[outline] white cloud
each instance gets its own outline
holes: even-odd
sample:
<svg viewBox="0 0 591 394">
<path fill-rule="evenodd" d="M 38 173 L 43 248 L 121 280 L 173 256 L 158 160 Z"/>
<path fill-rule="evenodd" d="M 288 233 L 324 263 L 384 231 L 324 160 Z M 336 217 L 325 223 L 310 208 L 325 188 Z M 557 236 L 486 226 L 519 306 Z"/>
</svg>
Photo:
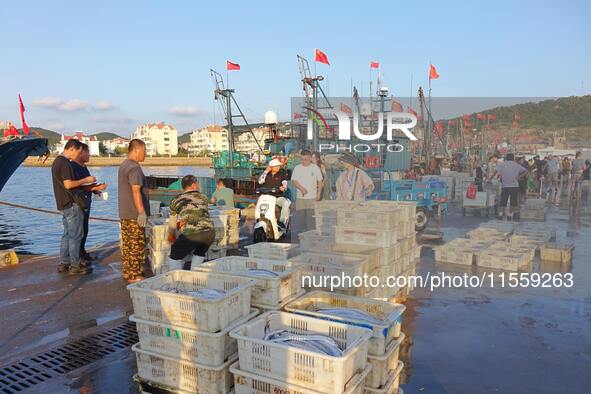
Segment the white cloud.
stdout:
<svg viewBox="0 0 591 394">
<path fill-rule="evenodd" d="M 99 116 L 91 119 L 92 122 L 101 123 L 125 124 L 127 124 L 136 123 L 136 120 L 130 117 L 124 116 Z"/>
<path fill-rule="evenodd" d="M 98 111 L 107 111 L 115 108 L 115 106 L 110 102 L 106 100 L 100 100 L 92 105 L 92 108 Z"/>
<path fill-rule="evenodd" d="M 55 97 L 46 97 L 42 98 L 33 100 L 33 105 L 53 109 L 59 111 L 69 112 L 83 110 L 89 108 L 89 103 L 86 101 L 78 99 L 63 100 Z"/>
<path fill-rule="evenodd" d="M 188 106 L 173 106 L 173 107 L 169 109 L 169 113 L 173 115 L 184 117 L 189 117 L 201 115 L 205 112 L 202 110 L 196 107 Z"/>
</svg>

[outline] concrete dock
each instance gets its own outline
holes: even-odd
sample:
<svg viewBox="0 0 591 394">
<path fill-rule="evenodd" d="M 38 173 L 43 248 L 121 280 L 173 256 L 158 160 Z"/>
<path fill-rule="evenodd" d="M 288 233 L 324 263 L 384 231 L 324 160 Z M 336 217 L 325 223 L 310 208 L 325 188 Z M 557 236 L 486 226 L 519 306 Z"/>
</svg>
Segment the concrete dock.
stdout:
<svg viewBox="0 0 591 394">
<path fill-rule="evenodd" d="M 559 392 L 586 393 L 591 385 L 591 265 L 588 257 L 591 253 L 591 208 L 588 201 L 574 207 L 567 202 L 549 208 L 547 223 L 558 227 L 558 241 L 568 240 L 576 244 L 573 264 L 570 268 L 540 262 L 537 256 L 533 271 L 540 273 L 572 272 L 575 284 L 574 288 L 443 288 L 432 291 L 422 288 L 415 289 L 409 297 L 403 327 L 407 341 L 400 354 L 405 366 L 401 383 L 405 393 L 555 393 Z M 0 269 L 0 313 L 3 325 L 0 334 L 0 382 L 6 381 L 6 366 L 13 368 L 18 360 L 29 360 L 36 355 L 107 332 L 122 326 L 132 310 L 125 283 L 120 279 L 118 247 L 114 244 L 102 246 L 93 252 L 101 257 L 92 275 L 81 277 L 56 273 L 57 257 L 35 257 L 16 266 Z M 128 346 L 122 346 L 105 356 L 81 366 L 30 385 L 29 392 L 50 393 L 136 393 L 137 388 L 131 379 L 135 371 L 135 359 Z M 460 236 L 488 219 L 473 216 L 462 217 L 458 206 L 452 205 L 450 214 L 443 219 L 441 227 L 445 242 Z M 478 268 L 435 263 L 430 248 L 425 246 L 417 273 L 481 274 Z"/>
</svg>

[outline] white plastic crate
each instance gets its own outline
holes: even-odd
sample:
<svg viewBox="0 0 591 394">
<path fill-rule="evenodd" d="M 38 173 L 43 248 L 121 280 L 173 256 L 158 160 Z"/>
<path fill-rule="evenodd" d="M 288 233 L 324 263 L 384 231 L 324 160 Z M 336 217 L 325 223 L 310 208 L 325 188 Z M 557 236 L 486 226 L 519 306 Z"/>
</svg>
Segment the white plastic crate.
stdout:
<svg viewBox="0 0 591 394">
<path fill-rule="evenodd" d="M 403 362 L 399 361 L 395 369 L 389 371 L 386 383 L 382 387 L 378 388 L 373 388 L 366 385 L 364 388 L 364 394 L 403 394 L 403 390 L 399 387 L 400 383 L 400 376 L 404 366 Z"/>
<path fill-rule="evenodd" d="M 402 316 L 406 308 L 403 304 L 394 304 L 362 297 L 357 297 L 344 295 L 321 291 L 313 291 L 294 301 L 286 305 L 285 310 L 291 312 L 317 317 L 325 319 L 368 328 L 372 330 L 372 336 L 369 341 L 369 346 L 368 350 L 369 354 L 379 356 L 384 354 L 386 350 L 386 345 L 401 335 Z M 337 316 L 317 310 L 323 308 L 336 308 L 334 307 L 343 308 L 357 309 L 369 314 L 383 323 L 379 324 L 373 324 L 363 320 L 349 319 Z"/>
<path fill-rule="evenodd" d="M 299 242 L 300 242 L 299 246 L 300 251 L 328 252 L 332 251 L 333 246 L 335 243 L 335 235 L 324 235 L 320 234 L 317 230 L 310 230 L 312 231 L 303 232 L 298 234 Z"/>
<path fill-rule="evenodd" d="M 257 258 L 281 260 L 286 260 L 292 257 L 298 253 L 298 245 L 294 244 L 286 243 L 261 242 L 255 244 L 244 246 L 248 251 L 249 257 Z"/>
<path fill-rule="evenodd" d="M 255 286 L 252 290 L 251 296 L 252 304 L 271 306 L 277 306 L 281 301 L 298 293 L 300 289 L 301 274 L 302 270 L 299 266 L 289 261 L 256 258 L 239 256 L 229 256 L 200 264 L 196 270 L 207 272 L 220 272 L 243 277 L 249 278 L 255 281 Z M 252 274 L 252 269 L 261 269 L 273 272 L 278 275 L 275 277 L 265 277 Z"/>
<path fill-rule="evenodd" d="M 300 291 L 293 295 L 281 301 L 282 302 L 275 306 L 262 305 L 252 304 L 253 307 L 255 307 L 261 311 L 261 313 L 274 311 L 272 312 L 283 311 L 284 311 L 287 304 L 299 298 L 307 292 L 303 289 L 300 290 Z"/>
<path fill-rule="evenodd" d="M 490 250 L 486 250 L 480 253 L 478 260 L 478 267 L 507 270 L 512 271 L 517 271 L 520 269 L 528 266 L 529 260 L 528 254 L 524 253 L 511 251 Z"/>
<path fill-rule="evenodd" d="M 465 250 L 448 246 L 449 245 L 441 245 L 433 248 L 435 255 L 435 261 L 438 262 L 450 263 L 471 266 L 473 262 L 474 258 L 474 252 L 470 250 Z"/>
<path fill-rule="evenodd" d="M 238 351 L 236 340 L 228 335 L 229 331 L 255 317 L 260 312 L 256 309 L 251 309 L 251 314 L 238 320 L 223 330 L 216 333 L 210 333 L 180 326 L 148 321 L 131 315 L 130 320 L 136 323 L 136 328 L 142 349 L 171 357 L 190 361 L 208 366 L 220 366 Z"/>
<path fill-rule="evenodd" d="M 419 259 L 421 256 L 421 252 L 422 246 L 418 245 L 415 245 L 412 249 L 411 251 L 412 259 Z"/>
<path fill-rule="evenodd" d="M 368 201 L 363 204 L 364 206 L 381 208 L 386 210 L 391 209 L 397 209 L 399 208 L 403 210 L 403 214 L 401 217 L 403 220 L 412 221 L 414 222 L 416 214 L 416 202 L 408 201 L 397 201 L 375 200 L 371 200 L 373 201 Z"/>
<path fill-rule="evenodd" d="M 574 249 L 574 244 L 570 243 L 566 244 L 561 244 L 550 242 L 541 245 L 540 251 L 540 256 L 541 260 L 550 261 L 554 261 L 564 263 L 568 263 L 572 262 L 572 258 Z"/>
<path fill-rule="evenodd" d="M 366 227 L 377 228 L 387 230 L 397 229 L 403 223 L 402 218 L 404 214 L 404 208 L 397 208 L 386 210 L 374 206 L 372 207 L 359 207 L 349 210 L 339 210 L 337 213 L 337 226 L 356 227 L 358 226 L 366 228 Z"/>
<path fill-rule="evenodd" d="M 212 367 L 199 364 L 190 361 L 168 356 L 142 349 L 140 343 L 133 345 L 132 349 L 136 354 L 138 372 L 138 376 L 143 379 L 153 382 L 159 383 L 174 389 L 186 390 L 193 393 L 206 394 L 226 394 L 230 392 L 233 384 L 233 379 L 229 369 L 230 365 L 236 361 L 236 356 L 232 357 L 225 363 L 216 367 Z"/>
<path fill-rule="evenodd" d="M 251 279 L 221 274 L 215 274 L 203 272 L 176 270 L 126 286 L 130 293 L 136 317 L 147 320 L 172 324 L 209 332 L 216 332 L 222 330 L 238 319 L 250 314 L 251 290 L 256 283 Z M 206 288 L 221 290 L 226 292 L 222 297 L 210 300 L 184 293 L 178 293 L 162 290 L 164 288 L 172 288 L 181 290 L 185 292 Z"/>
<path fill-rule="evenodd" d="M 374 228 L 351 227 L 337 226 L 335 236 L 336 242 L 341 243 L 358 244 L 382 247 L 388 247 L 397 243 L 397 230 L 385 230 Z"/>
<path fill-rule="evenodd" d="M 368 341 L 372 334 L 369 329 L 311 317 L 284 312 L 268 312 L 231 331 L 230 335 L 238 340 L 238 349 L 241 369 L 245 371 L 330 394 L 338 394 L 344 392 L 346 384 L 354 375 L 364 370 L 367 362 Z M 298 334 L 320 334 L 329 336 L 335 340 L 343 352 L 341 357 L 331 356 L 286 345 L 263 340 L 265 333 L 281 329 Z"/>
<path fill-rule="evenodd" d="M 372 270 L 382 265 L 387 265 L 388 261 L 384 252 L 384 248 L 374 247 L 361 245 L 341 244 L 333 244 L 332 252 L 336 253 L 350 255 L 348 256 L 359 258 L 364 258 L 368 260 L 368 269 Z"/>
<path fill-rule="evenodd" d="M 241 370 L 239 363 L 235 363 L 229 368 L 234 377 L 234 386 L 235 394 L 324 394 L 318 391 L 263 376 Z M 369 373 L 371 368 L 369 365 L 361 372 L 356 374 L 347 384 L 342 392 L 344 394 L 363 394 L 363 388 L 366 377 Z"/>
<path fill-rule="evenodd" d="M 310 281 L 314 285 L 318 287 L 319 281 L 326 277 L 346 275 L 352 278 L 356 276 L 363 276 L 363 274 L 371 272 L 369 269 L 368 259 L 353 257 L 349 255 L 329 252 L 305 252 L 291 259 L 292 263 L 300 265 L 302 269 L 302 286 Z M 363 294 L 363 289 L 354 287 L 340 286 L 339 290 L 349 290 L 354 294 Z"/>
<path fill-rule="evenodd" d="M 385 386 L 388 380 L 389 372 L 396 369 L 398 365 L 399 359 L 400 346 L 406 337 L 402 332 L 399 337 L 391 341 L 387 346 L 385 353 L 379 356 L 368 355 L 368 363 L 372 366 L 372 370 L 368 376 L 365 383 L 366 387 L 377 388 Z"/>
<path fill-rule="evenodd" d="M 165 224 L 153 224 L 152 226 L 146 227 L 146 232 L 147 237 L 151 240 L 166 240 L 168 236 L 168 230 L 169 232 L 168 224 L 164 223 Z"/>
</svg>

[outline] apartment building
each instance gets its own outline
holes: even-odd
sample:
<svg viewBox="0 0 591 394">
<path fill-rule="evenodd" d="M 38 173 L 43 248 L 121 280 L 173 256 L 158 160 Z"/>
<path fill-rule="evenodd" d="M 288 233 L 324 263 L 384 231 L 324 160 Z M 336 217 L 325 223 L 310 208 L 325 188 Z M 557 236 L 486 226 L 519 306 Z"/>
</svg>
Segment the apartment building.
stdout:
<svg viewBox="0 0 591 394">
<path fill-rule="evenodd" d="M 147 153 L 149 156 L 154 155 L 178 155 L 178 131 L 172 126 L 161 122 L 159 123 L 147 124 L 138 126 L 132 136 L 132 138 L 140 139 L 146 143 Z"/>
</svg>

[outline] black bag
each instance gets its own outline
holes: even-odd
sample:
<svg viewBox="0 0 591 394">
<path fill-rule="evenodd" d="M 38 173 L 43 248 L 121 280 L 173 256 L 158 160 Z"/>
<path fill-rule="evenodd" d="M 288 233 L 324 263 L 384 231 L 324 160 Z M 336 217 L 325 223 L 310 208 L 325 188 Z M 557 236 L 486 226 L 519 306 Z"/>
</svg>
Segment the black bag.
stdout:
<svg viewBox="0 0 591 394">
<path fill-rule="evenodd" d="M 85 190 L 81 189 L 75 189 L 72 191 L 66 189 L 71 195 L 75 204 L 77 205 L 84 211 L 88 210 L 90 207 L 92 196 L 91 198 L 91 193 Z"/>
</svg>

